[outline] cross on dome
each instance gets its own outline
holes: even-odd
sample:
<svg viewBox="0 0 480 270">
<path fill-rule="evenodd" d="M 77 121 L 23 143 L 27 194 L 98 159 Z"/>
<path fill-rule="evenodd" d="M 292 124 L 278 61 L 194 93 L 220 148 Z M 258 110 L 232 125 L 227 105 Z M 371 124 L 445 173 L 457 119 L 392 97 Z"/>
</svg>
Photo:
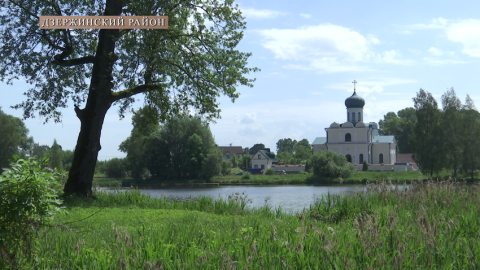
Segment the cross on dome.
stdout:
<svg viewBox="0 0 480 270">
<path fill-rule="evenodd" d="M 356 92 L 356 86 L 357 82 L 355 79 L 352 83 L 354 84 L 354 92 Z"/>
</svg>

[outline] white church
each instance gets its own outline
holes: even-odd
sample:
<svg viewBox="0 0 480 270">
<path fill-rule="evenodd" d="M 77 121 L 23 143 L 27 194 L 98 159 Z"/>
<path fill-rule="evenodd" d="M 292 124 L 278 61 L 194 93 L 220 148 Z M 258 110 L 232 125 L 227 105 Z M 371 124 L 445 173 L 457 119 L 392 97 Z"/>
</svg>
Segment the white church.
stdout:
<svg viewBox="0 0 480 270">
<path fill-rule="evenodd" d="M 366 160 L 368 164 L 391 165 L 392 169 L 396 161 L 396 141 L 394 136 L 380 136 L 377 123 L 373 122 L 365 123 L 364 120 L 363 108 L 365 104 L 365 100 L 356 93 L 356 81 L 354 81 L 354 92 L 352 96 L 348 97 L 345 101 L 347 112 L 346 122 L 341 124 L 334 122 L 327 128 L 325 128 L 326 133 L 326 137 L 318 137 L 312 142 L 313 153 L 323 150 L 333 151 L 339 154 L 345 155 L 348 161 L 354 164 L 361 164 Z"/>
</svg>

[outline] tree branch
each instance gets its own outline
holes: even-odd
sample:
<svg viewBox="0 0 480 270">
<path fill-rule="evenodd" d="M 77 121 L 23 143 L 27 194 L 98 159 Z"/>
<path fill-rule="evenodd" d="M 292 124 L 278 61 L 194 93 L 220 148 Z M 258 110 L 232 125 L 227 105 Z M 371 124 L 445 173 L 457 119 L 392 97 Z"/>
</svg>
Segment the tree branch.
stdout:
<svg viewBox="0 0 480 270">
<path fill-rule="evenodd" d="M 117 101 L 121 99 L 127 98 L 137 94 L 153 90 L 163 89 L 163 85 L 150 84 L 152 85 L 141 85 L 131 88 L 127 89 L 117 92 L 112 92 L 111 95 L 111 101 L 113 102 Z"/>
<path fill-rule="evenodd" d="M 61 57 L 62 54 L 54 56 L 54 60 L 53 63 L 61 66 L 72 66 L 85 64 L 89 63 L 93 63 L 95 58 L 94 56 L 89 56 L 78 58 L 73 59 L 63 60 L 64 57 Z"/>
</svg>

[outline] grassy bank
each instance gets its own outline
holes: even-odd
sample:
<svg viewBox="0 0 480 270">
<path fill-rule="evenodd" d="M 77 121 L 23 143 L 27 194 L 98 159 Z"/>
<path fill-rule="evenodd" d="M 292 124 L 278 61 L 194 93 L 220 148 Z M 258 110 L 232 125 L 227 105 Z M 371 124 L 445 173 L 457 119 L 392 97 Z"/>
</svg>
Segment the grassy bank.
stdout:
<svg viewBox="0 0 480 270">
<path fill-rule="evenodd" d="M 391 181 L 401 183 L 408 183 L 419 180 L 428 180 L 429 176 L 424 175 L 418 171 L 382 171 L 378 172 L 368 171 L 358 171 L 354 175 L 347 179 L 339 179 L 341 178 L 328 179 L 315 177 L 312 173 L 298 174 L 274 175 L 251 175 L 249 179 L 246 179 L 240 175 L 233 175 L 219 176 L 207 181 L 200 179 L 196 180 L 160 181 L 153 179 L 126 179 L 120 180 L 108 179 L 98 179 L 94 180 L 94 185 L 115 187 L 121 185 L 124 187 L 150 187 L 176 185 L 203 184 L 247 184 L 274 185 L 297 184 L 338 184 L 342 183 L 347 184 L 365 184 L 368 182 Z M 433 177 L 433 179 L 448 179 L 450 172 L 444 171 Z M 463 179 L 467 177 L 460 176 L 458 179 Z"/>
<path fill-rule="evenodd" d="M 89 201 L 71 201 L 67 204 L 69 214 L 56 216 L 55 222 L 66 224 L 51 228 L 41 233 L 39 244 L 40 253 L 35 263 L 37 269 L 308 269 L 480 269 L 480 192 L 476 186 L 447 182 L 413 183 L 408 191 L 384 184 L 368 186 L 368 194 L 355 194 L 348 196 L 325 196 L 307 211 L 293 215 L 287 215 L 278 210 L 265 209 L 249 210 L 244 208 L 246 198 L 234 193 L 229 200 L 214 200 L 210 198 L 197 198 L 193 200 L 180 202 L 149 198 L 137 192 L 102 194 L 97 194 L 98 199 Z M 82 219 L 93 214 L 90 218 Z"/>
</svg>

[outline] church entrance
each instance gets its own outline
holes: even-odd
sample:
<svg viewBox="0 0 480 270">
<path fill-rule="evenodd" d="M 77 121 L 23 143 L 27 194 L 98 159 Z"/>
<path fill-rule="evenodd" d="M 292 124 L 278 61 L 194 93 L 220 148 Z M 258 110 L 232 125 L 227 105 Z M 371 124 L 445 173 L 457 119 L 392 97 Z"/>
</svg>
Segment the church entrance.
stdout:
<svg viewBox="0 0 480 270">
<path fill-rule="evenodd" d="M 350 154 L 347 154 L 346 157 L 348 162 L 352 163 L 352 158 Z"/>
</svg>

